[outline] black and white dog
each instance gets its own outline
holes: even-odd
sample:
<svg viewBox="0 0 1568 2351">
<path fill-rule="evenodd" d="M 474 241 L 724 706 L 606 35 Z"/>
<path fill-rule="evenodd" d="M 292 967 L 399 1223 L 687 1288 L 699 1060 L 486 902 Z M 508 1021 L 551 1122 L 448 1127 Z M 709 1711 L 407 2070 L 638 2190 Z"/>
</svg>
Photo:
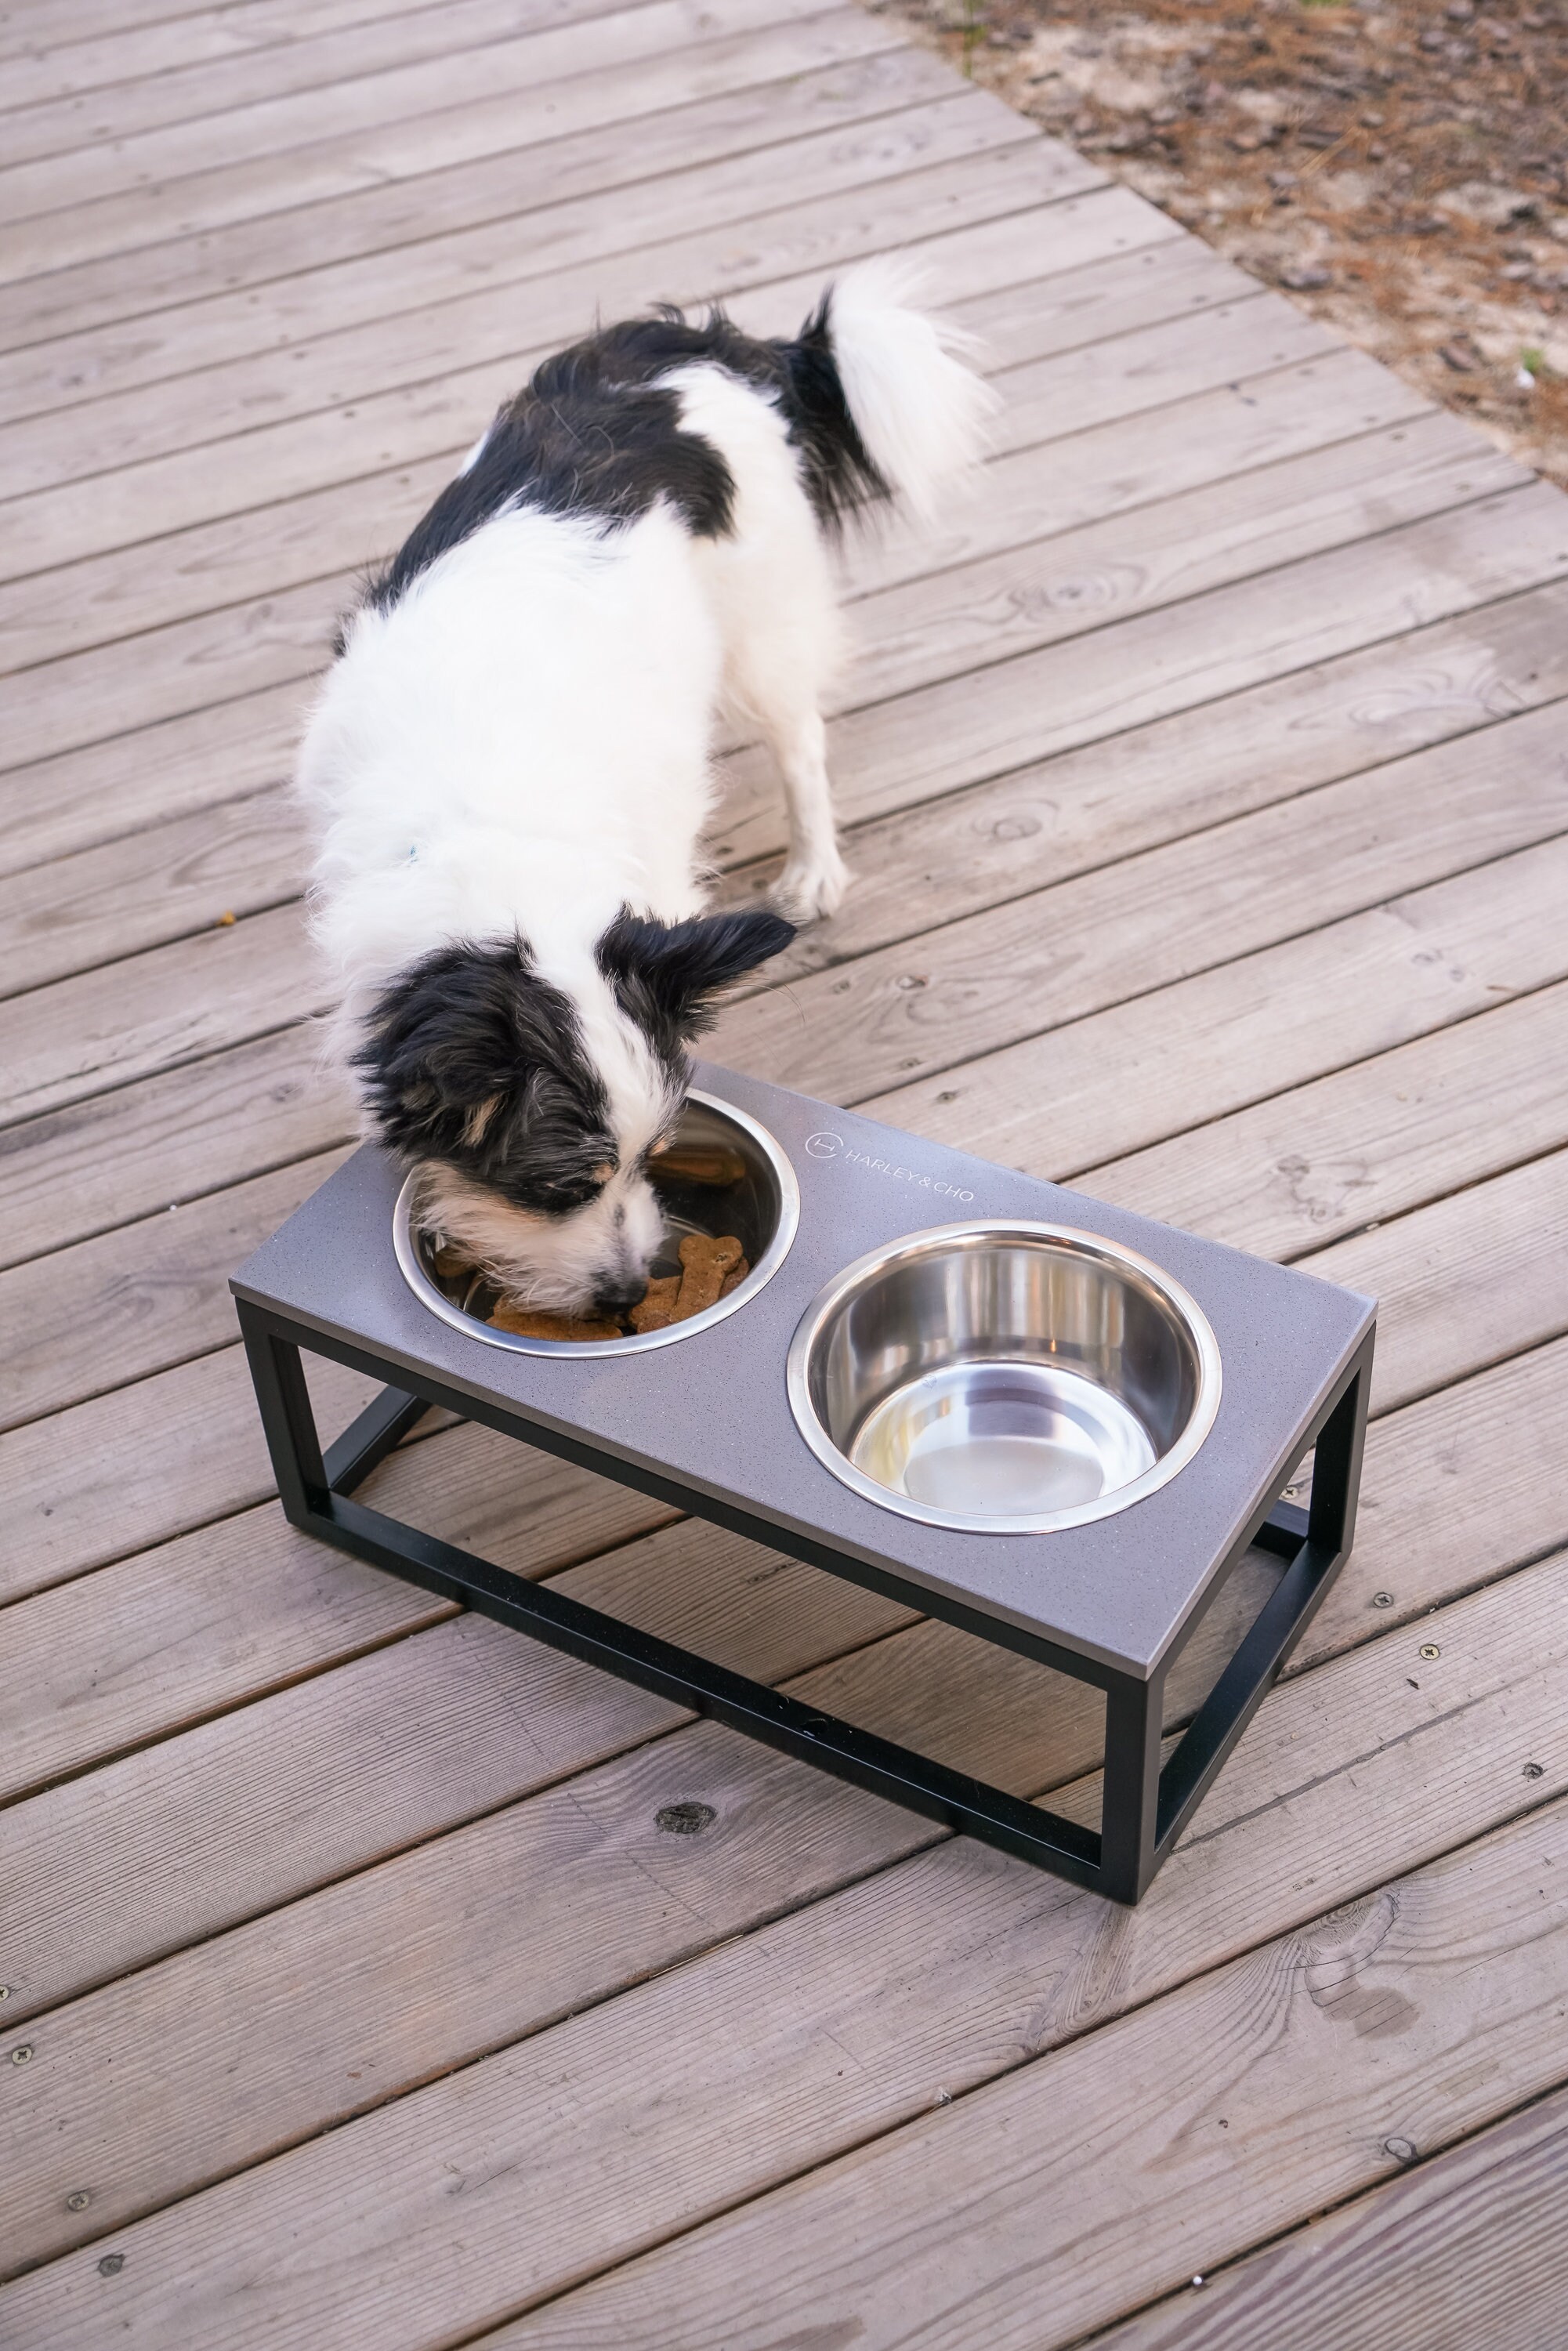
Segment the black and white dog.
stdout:
<svg viewBox="0 0 1568 2351">
<path fill-rule="evenodd" d="M 794 921 L 831 914 L 847 886 L 831 811 L 820 703 L 840 651 L 828 541 L 849 511 L 891 494 L 925 512 L 940 482 L 976 456 L 990 397 L 885 263 L 843 276 L 793 341 L 754 340 L 718 313 L 699 326 L 673 312 L 609 328 L 549 361 L 505 408 L 351 616 L 303 746 L 298 781 L 319 829 L 313 887 L 315 931 L 340 981 L 335 1049 L 359 1086 L 369 1131 L 426 1173 L 425 1215 L 520 1299 L 561 1311 L 613 1312 L 641 1296 L 662 1223 L 646 1169 L 678 1120 L 686 1083 L 685 1046 L 709 1022 L 718 992 L 789 942 L 793 921 L 767 910 L 706 915 L 699 841 L 714 801 L 711 742 L 721 712 L 771 745 L 788 795 L 790 852 L 775 895 Z"/>
</svg>

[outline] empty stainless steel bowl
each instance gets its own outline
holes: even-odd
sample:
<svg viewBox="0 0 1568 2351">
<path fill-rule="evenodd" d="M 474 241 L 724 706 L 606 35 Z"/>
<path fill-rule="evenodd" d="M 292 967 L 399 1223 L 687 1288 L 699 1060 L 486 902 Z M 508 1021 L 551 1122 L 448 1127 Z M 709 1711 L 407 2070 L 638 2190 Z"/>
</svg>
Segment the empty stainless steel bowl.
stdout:
<svg viewBox="0 0 1568 2351">
<path fill-rule="evenodd" d="M 988 1534 L 1050 1532 L 1119 1512 L 1166 1483 L 1191 1459 L 1214 1423 L 1222 1383 L 1218 1343 L 1201 1309 L 1176 1282 L 1138 1254 L 1089 1233 L 1042 1223 L 977 1221 L 911 1235 L 853 1263 L 820 1294 L 796 1331 L 787 1368 L 789 1402 L 802 1436 L 833 1475 L 876 1504 L 934 1526 Z"/>
<path fill-rule="evenodd" d="M 792 1167 L 776 1139 L 750 1116 L 695 1089 L 689 1095 L 674 1143 L 678 1152 L 723 1151 L 737 1157 L 742 1171 L 735 1181 L 718 1187 L 671 1179 L 653 1162 L 651 1172 L 666 1213 L 666 1248 L 652 1270 L 658 1275 L 680 1270 L 675 1250 L 684 1233 L 735 1234 L 752 1270 L 736 1290 L 703 1312 L 655 1331 L 612 1340 L 573 1342 L 538 1339 L 499 1331 L 448 1297 L 432 1270 L 430 1237 L 419 1227 L 417 1176 L 411 1176 L 401 1190 L 394 1210 L 393 1238 L 396 1259 L 408 1284 L 429 1310 L 467 1335 L 501 1348 L 535 1355 L 596 1358 L 646 1352 L 693 1336 L 740 1309 L 765 1286 L 787 1256 L 799 1221 L 799 1189 Z"/>
</svg>

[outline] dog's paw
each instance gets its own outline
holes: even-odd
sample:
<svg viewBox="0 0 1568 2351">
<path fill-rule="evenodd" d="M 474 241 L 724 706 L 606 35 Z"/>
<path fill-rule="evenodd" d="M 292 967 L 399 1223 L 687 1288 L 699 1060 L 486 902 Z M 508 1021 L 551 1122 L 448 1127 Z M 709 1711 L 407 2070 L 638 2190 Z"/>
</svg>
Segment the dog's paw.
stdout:
<svg viewBox="0 0 1568 2351">
<path fill-rule="evenodd" d="M 779 909 L 795 922 L 805 924 L 831 917 L 841 907 L 852 876 L 836 850 L 799 862 L 792 859 L 785 867 L 772 894 Z"/>
</svg>

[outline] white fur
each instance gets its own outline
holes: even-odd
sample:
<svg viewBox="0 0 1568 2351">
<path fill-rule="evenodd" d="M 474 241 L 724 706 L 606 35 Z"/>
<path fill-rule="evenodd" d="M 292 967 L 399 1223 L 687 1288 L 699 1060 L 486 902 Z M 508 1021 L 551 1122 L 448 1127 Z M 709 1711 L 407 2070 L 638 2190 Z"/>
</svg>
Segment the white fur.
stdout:
<svg viewBox="0 0 1568 2351">
<path fill-rule="evenodd" d="M 897 256 L 862 263 L 843 275 L 834 286 L 831 315 L 834 357 L 852 414 L 873 463 L 918 517 L 930 518 L 945 488 L 972 466 L 983 453 L 998 401 L 994 390 L 963 363 L 958 352 L 973 349 L 968 338 L 915 308 L 925 282 L 920 269 Z"/>
<path fill-rule="evenodd" d="M 444 942 L 522 938 L 538 972 L 570 998 L 607 1093 L 622 1170 L 671 1121 L 667 1075 L 617 1004 L 595 961 L 595 943 L 622 906 L 673 923 L 703 907 L 699 840 L 712 806 L 711 747 L 716 714 L 725 708 L 761 732 L 775 751 L 786 787 L 791 846 L 779 890 L 786 910 L 806 920 L 835 911 L 849 879 L 835 838 L 820 707 L 841 643 L 829 562 L 781 415 L 768 397 L 706 360 L 672 376 L 686 424 L 721 449 L 737 485 L 733 535 L 699 542 L 664 506 L 622 528 L 519 508 L 494 518 L 419 575 L 390 611 L 361 611 L 313 714 L 300 758 L 299 787 L 319 827 L 313 890 L 314 929 L 339 983 L 335 1045 L 347 1063 L 366 1012 L 396 975 Z M 918 509 L 976 454 L 987 396 L 926 320 L 900 308 L 897 272 L 868 264 L 840 281 L 831 309 L 835 352 L 857 427 L 880 471 Z M 645 1262 L 658 1241 L 658 1210 L 646 1181 L 620 1172 L 592 1205 L 566 1218 L 530 1218 L 457 1178 L 432 1172 L 433 1210 L 443 1228 L 542 1304 L 579 1305 L 608 1269 Z"/>
</svg>

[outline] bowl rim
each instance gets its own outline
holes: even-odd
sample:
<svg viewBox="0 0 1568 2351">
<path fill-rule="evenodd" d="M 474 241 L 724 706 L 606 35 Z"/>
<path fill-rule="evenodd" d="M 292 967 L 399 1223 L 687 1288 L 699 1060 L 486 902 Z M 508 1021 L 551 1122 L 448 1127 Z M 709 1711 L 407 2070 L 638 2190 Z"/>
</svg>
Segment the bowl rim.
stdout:
<svg viewBox="0 0 1568 2351">
<path fill-rule="evenodd" d="M 700 1313 L 651 1332 L 629 1334 L 618 1340 L 572 1341 L 546 1340 L 495 1330 L 452 1303 L 423 1268 L 413 1237 L 413 1207 L 419 1183 L 419 1170 L 412 1170 L 400 1188 L 392 1216 L 394 1254 L 404 1280 L 422 1303 L 452 1327 L 481 1343 L 528 1355 L 554 1358 L 602 1360 L 645 1353 L 694 1336 L 723 1321 L 754 1298 L 781 1267 L 796 1237 L 800 1219 L 800 1187 L 792 1164 L 778 1139 L 758 1120 L 731 1102 L 695 1086 L 687 1091 L 685 1101 L 716 1113 L 742 1130 L 758 1144 L 772 1169 L 779 1190 L 779 1214 L 771 1241 L 746 1278 L 734 1290 Z"/>
<path fill-rule="evenodd" d="M 928 1228 L 880 1245 L 843 1268 L 818 1292 L 795 1328 L 787 1359 L 786 1384 L 790 1408 L 800 1436 L 833 1477 L 874 1505 L 932 1528 L 971 1534 L 1009 1535 L 1052 1533 L 1115 1516 L 1165 1487 L 1190 1463 L 1211 1431 L 1219 1408 L 1223 1383 L 1220 1350 L 1208 1318 L 1186 1287 L 1151 1259 L 1124 1244 L 1065 1223 L 1021 1218 L 982 1218 Z M 956 1243 L 1006 1236 L 1028 1242 L 1053 1241 L 1130 1272 L 1187 1327 L 1197 1356 L 1197 1389 L 1191 1413 L 1174 1446 L 1145 1474 L 1093 1501 L 1052 1512 L 985 1516 L 936 1510 L 876 1482 L 853 1466 L 822 1424 L 811 1398 L 808 1371 L 811 1353 L 827 1322 L 877 1275 L 904 1259 L 935 1253 Z"/>
</svg>

